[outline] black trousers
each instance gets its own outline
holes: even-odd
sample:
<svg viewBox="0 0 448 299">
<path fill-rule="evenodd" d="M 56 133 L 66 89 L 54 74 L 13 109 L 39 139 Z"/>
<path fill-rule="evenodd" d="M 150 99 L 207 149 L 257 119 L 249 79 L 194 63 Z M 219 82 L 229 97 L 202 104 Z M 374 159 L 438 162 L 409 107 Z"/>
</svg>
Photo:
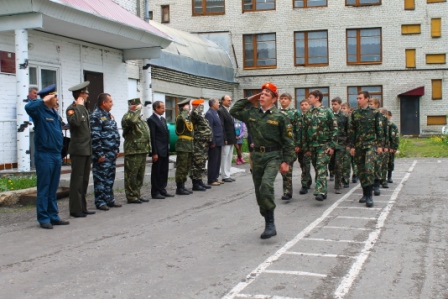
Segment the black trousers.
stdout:
<svg viewBox="0 0 448 299">
<path fill-rule="evenodd" d="M 157 162 L 152 162 L 151 175 L 151 195 L 153 196 L 158 194 L 162 194 L 166 193 L 166 189 L 168 177 L 169 167 L 169 157 L 162 157 L 158 156 Z"/>
<path fill-rule="evenodd" d="M 208 151 L 208 184 L 218 181 L 220 168 L 221 164 L 221 146 L 217 147 L 216 146 L 213 148 L 209 148 Z"/>
</svg>

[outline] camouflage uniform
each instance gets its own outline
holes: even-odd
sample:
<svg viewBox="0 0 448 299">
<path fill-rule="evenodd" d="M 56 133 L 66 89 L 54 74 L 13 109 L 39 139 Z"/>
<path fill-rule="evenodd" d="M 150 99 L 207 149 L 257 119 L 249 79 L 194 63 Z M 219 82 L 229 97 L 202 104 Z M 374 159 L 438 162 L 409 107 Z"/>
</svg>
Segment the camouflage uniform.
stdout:
<svg viewBox="0 0 448 299">
<path fill-rule="evenodd" d="M 212 131 L 208 121 L 203 114 L 203 110 L 204 106 L 201 104 L 194 109 L 191 114 L 191 119 L 193 124 L 194 132 L 194 139 L 193 146 L 194 148 L 192 156 L 191 171 L 190 178 L 193 180 L 202 180 L 202 176 L 205 170 L 205 167 L 208 156 L 209 143 L 212 141 Z"/>
<path fill-rule="evenodd" d="M 330 148 L 335 149 L 337 145 L 337 136 L 338 130 L 336 120 L 331 109 L 321 106 L 319 107 L 311 107 L 304 116 L 303 123 L 303 149 L 305 153 L 311 152 L 311 160 L 316 172 L 316 185 L 314 191 L 314 195 L 322 194 L 325 200 L 327 192 L 327 180 L 326 180 L 328 164 L 330 160 L 330 154 L 325 152 Z"/>
<path fill-rule="evenodd" d="M 305 155 L 305 153 L 303 149 L 303 119 L 304 115 L 302 114 L 299 119 L 297 128 L 300 132 L 299 134 L 300 138 L 298 141 L 298 145 L 300 149 L 300 150 L 297 154 L 297 158 L 300 165 L 302 171 L 301 176 L 301 186 L 308 189 L 312 183 L 311 174 L 310 175 L 311 167 L 311 157 L 307 155 Z"/>
<path fill-rule="evenodd" d="M 379 157 L 379 173 L 380 175 L 379 180 L 381 184 L 382 184 L 384 188 L 388 188 L 386 178 L 387 173 L 389 156 L 389 152 L 383 152 Z M 390 129 L 389 127 L 389 123 L 386 116 L 384 116 L 382 120 L 383 121 L 384 131 L 384 148 L 390 149 L 390 138 L 389 133 Z"/>
<path fill-rule="evenodd" d="M 382 174 L 383 168 L 387 167 L 387 161 L 388 157 L 387 153 L 383 151 L 384 152 L 378 155 L 377 153 L 377 158 L 375 161 L 375 180 L 377 181 L 378 187 L 382 179 Z M 380 118 L 382 125 L 384 141 L 383 144 L 379 145 L 379 146 L 384 148 L 388 148 L 389 141 L 388 138 L 388 129 L 387 118 L 380 111 Z"/>
<path fill-rule="evenodd" d="M 267 211 L 273 211 L 276 206 L 274 200 L 274 181 L 282 162 L 290 163 L 295 160 L 294 148 L 293 129 L 288 118 L 284 114 L 280 113 L 275 106 L 264 112 L 259 108 L 254 107 L 248 99 L 241 99 L 235 103 L 230 110 L 230 114 L 234 117 L 244 122 L 247 126 L 255 145 L 252 155 L 253 166 L 252 173 L 254 183 L 256 198 L 260 209 L 260 213 L 265 216 Z"/>
<path fill-rule="evenodd" d="M 399 133 L 398 128 L 393 122 L 389 121 L 388 120 L 389 128 L 389 149 L 396 150 L 398 150 L 399 142 Z M 392 173 L 394 169 L 394 163 L 395 153 L 390 153 L 389 151 L 388 165 L 387 163 L 388 178 L 388 182 L 392 184 Z"/>
<path fill-rule="evenodd" d="M 193 128 L 193 124 L 187 110 L 182 110 L 176 119 L 176 134 L 178 135 L 178 139 L 176 143 L 176 154 L 177 152 L 175 179 L 177 184 L 184 184 L 190 171 L 191 167 L 192 156 L 194 147 L 193 142 L 194 131 Z"/>
<path fill-rule="evenodd" d="M 347 157 L 347 152 L 349 128 L 348 116 L 341 111 L 333 114 L 337 122 L 338 132 L 338 143 L 335 149 L 334 156 L 334 167 L 335 185 L 335 189 L 339 189 L 343 187 L 343 184 L 349 184 L 349 174 L 347 177 L 347 173 L 343 173 L 346 168 L 350 169 L 348 155 Z"/>
<path fill-rule="evenodd" d="M 143 184 L 146 164 L 146 156 L 151 152 L 150 133 L 147 123 L 140 114 L 142 110 L 137 110 L 133 111 L 129 110 L 122 118 L 122 125 L 124 141 L 124 151 L 125 157 L 124 161 L 125 183 L 125 191 L 128 202 L 136 201 L 140 199 L 141 195 L 140 191 Z"/>
<path fill-rule="evenodd" d="M 301 135 L 301 131 L 299 127 L 299 120 L 301 117 L 297 109 L 292 108 L 288 108 L 284 109 L 282 107 L 279 111 L 286 115 L 289 119 L 293 127 L 294 133 L 294 143 L 296 147 L 300 147 Z M 283 182 L 283 193 L 285 194 L 292 195 L 293 191 L 292 180 L 292 176 L 293 166 L 295 159 L 289 165 L 289 172 L 282 174 Z"/>
<path fill-rule="evenodd" d="M 113 116 L 108 112 L 99 107 L 95 109 L 90 118 L 92 147 L 92 168 L 94 185 L 95 201 L 96 208 L 98 208 L 104 205 L 113 205 L 115 201 L 113 191 L 113 187 L 116 171 L 116 157 L 119 152 L 120 138 L 116 122 Z M 105 156 L 105 161 L 99 163 L 98 158 Z"/>
</svg>

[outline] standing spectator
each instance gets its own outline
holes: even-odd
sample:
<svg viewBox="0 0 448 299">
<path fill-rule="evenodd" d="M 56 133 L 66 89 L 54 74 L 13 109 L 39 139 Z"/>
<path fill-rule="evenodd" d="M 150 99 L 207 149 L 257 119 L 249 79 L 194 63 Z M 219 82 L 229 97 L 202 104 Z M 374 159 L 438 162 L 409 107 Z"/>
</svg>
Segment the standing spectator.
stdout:
<svg viewBox="0 0 448 299">
<path fill-rule="evenodd" d="M 222 184 L 218 180 L 219 176 L 219 172 L 221 163 L 221 150 L 224 143 L 224 133 L 222 124 L 218 114 L 219 105 L 219 101 L 213 98 L 209 100 L 209 106 L 210 108 L 205 115 L 207 119 L 212 130 L 212 141 L 209 146 L 208 153 L 208 184 L 214 186 L 218 186 Z"/>
<path fill-rule="evenodd" d="M 176 162 L 176 169 L 175 178 L 177 186 L 176 190 L 176 194 L 181 195 L 189 195 L 194 193 L 186 189 L 185 184 L 187 176 L 191 169 L 192 155 L 194 146 L 193 145 L 193 138 L 194 134 L 193 125 L 189 114 L 190 106 L 189 104 L 190 100 L 186 99 L 178 103 L 179 111 L 180 112 L 176 119 L 176 134 L 178 135 L 178 139 L 176 143 L 176 151 L 177 155 Z"/>
<path fill-rule="evenodd" d="M 224 133 L 224 142 L 226 144 L 222 147 L 221 166 L 221 174 L 224 182 L 231 182 L 236 181 L 230 177 L 230 172 L 233 155 L 233 147 L 236 142 L 236 136 L 234 126 L 234 121 L 232 117 L 229 112 L 232 100 L 229 95 L 224 95 L 221 100 L 221 106 L 218 111 L 219 116 L 223 125 Z"/>
<path fill-rule="evenodd" d="M 59 185 L 61 165 L 61 154 L 63 139 L 60 119 L 58 114 L 53 110 L 57 102 L 57 97 L 54 93 L 56 89 L 56 85 L 52 85 L 43 89 L 40 94 L 43 99 L 29 101 L 25 107 L 26 112 L 35 120 L 35 134 L 34 138 L 35 146 L 35 160 L 37 180 L 37 200 L 36 205 L 37 219 L 41 227 L 47 229 L 52 229 L 54 225 L 69 225 L 68 221 L 61 220 L 59 216 L 56 194 Z"/>
<path fill-rule="evenodd" d="M 265 219 L 265 229 L 259 238 L 266 239 L 276 235 L 276 230 L 274 220 L 275 199 L 274 196 L 274 182 L 279 170 L 282 174 L 287 172 L 291 161 L 295 160 L 294 148 L 293 131 L 292 125 L 286 116 L 278 111 L 275 105 L 278 97 L 277 88 L 273 83 L 265 83 L 262 87 L 262 92 L 248 98 L 239 101 L 231 108 L 231 114 L 246 123 L 255 143 L 254 150 L 252 157 L 253 161 L 253 179 L 257 201 L 261 214 Z M 259 101 L 259 107 L 246 107 L 250 103 L 254 104 Z"/>
<path fill-rule="evenodd" d="M 167 126 L 166 119 L 162 116 L 165 112 L 165 103 L 161 101 L 155 101 L 153 104 L 153 110 L 154 112 L 147 120 L 150 131 L 151 139 L 151 147 L 152 151 L 150 154 L 152 157 L 151 182 L 151 195 L 153 199 L 163 199 L 166 197 L 173 197 L 174 195 L 169 194 L 166 189 L 168 179 L 169 167 L 169 131 Z"/>
<path fill-rule="evenodd" d="M 146 156 L 151 152 L 150 131 L 146 121 L 141 116 L 142 105 L 139 97 L 128 101 L 128 110 L 123 117 L 121 122 L 123 131 L 124 143 L 124 152 L 125 156 L 124 161 L 125 189 L 126 197 L 129 204 L 139 204 L 150 201 L 141 197 L 141 187 L 143 186 L 146 164 Z"/>
<path fill-rule="evenodd" d="M 116 172 L 116 160 L 119 152 L 120 138 L 116 121 L 110 112 L 113 105 L 113 100 L 110 94 L 105 93 L 101 93 L 98 97 L 97 103 L 98 107 L 93 112 L 90 119 L 92 146 L 92 168 L 94 184 L 95 202 L 96 209 L 107 211 L 111 207 L 121 207 L 120 204 L 115 203 L 113 188 Z"/>
<path fill-rule="evenodd" d="M 90 128 L 89 113 L 85 106 L 88 100 L 89 93 L 87 88 L 90 83 L 88 80 L 84 82 L 69 88 L 74 98 L 74 102 L 67 108 L 66 112 L 67 120 L 69 124 L 71 139 L 68 152 L 69 152 L 71 161 L 71 169 L 69 197 L 69 205 L 70 215 L 74 217 L 85 217 L 89 214 L 95 214 L 95 212 L 87 210 L 87 203 L 86 198 L 91 166 L 91 157 L 92 153 Z"/>
<path fill-rule="evenodd" d="M 37 99 L 38 93 L 38 88 L 36 87 L 29 87 L 29 92 L 27 97 L 28 101 L 33 101 Z M 29 118 L 30 123 L 31 122 L 33 122 L 33 120 L 31 116 Z"/>
<path fill-rule="evenodd" d="M 246 127 L 244 123 L 242 121 L 235 119 L 234 122 L 235 131 L 236 139 L 235 147 L 237 152 L 237 157 L 236 164 L 238 165 L 246 163 L 242 156 L 242 146 L 244 139 L 244 138 L 246 131 Z"/>
</svg>

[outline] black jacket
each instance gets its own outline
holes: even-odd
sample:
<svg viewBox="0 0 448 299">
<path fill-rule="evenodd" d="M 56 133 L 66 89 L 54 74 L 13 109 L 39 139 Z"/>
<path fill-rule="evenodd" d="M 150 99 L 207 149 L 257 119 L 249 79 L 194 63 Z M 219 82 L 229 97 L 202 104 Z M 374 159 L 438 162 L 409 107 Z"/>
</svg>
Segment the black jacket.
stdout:
<svg viewBox="0 0 448 299">
<path fill-rule="evenodd" d="M 150 154 L 152 155 L 156 154 L 161 157 L 167 157 L 169 154 L 169 131 L 166 125 L 162 121 L 156 114 L 152 114 L 147 120 L 148 125 L 150 130 L 151 141 L 152 151 Z"/>
<path fill-rule="evenodd" d="M 234 125 L 234 120 L 232 116 L 230 114 L 225 107 L 221 106 L 219 107 L 218 114 L 219 116 L 223 125 L 224 133 L 224 140 L 227 141 L 227 145 L 232 145 L 236 143 L 236 137 Z"/>
</svg>

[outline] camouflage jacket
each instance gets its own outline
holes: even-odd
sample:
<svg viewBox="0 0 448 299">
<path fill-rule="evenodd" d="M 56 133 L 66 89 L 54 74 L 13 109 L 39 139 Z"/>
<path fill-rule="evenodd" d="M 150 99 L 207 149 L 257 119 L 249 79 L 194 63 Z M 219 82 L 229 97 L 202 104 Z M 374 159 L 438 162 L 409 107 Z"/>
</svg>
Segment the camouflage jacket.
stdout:
<svg viewBox="0 0 448 299">
<path fill-rule="evenodd" d="M 389 143 L 390 149 L 397 150 L 399 145 L 399 134 L 398 127 L 392 122 L 388 120 L 389 128 Z"/>
<path fill-rule="evenodd" d="M 353 111 L 350 117 L 350 122 L 349 147 L 359 149 L 364 149 L 374 147 L 382 147 L 384 143 L 384 129 L 381 119 L 381 113 L 375 108 L 368 107 L 366 108 L 359 108 Z"/>
<path fill-rule="evenodd" d="M 91 115 L 90 118 L 91 135 L 92 145 L 92 159 L 97 160 L 101 157 L 108 153 L 112 153 L 116 155 L 119 151 L 120 141 L 120 136 L 118 130 L 117 124 L 113 116 L 108 112 L 98 107 L 97 107 Z"/>
<path fill-rule="evenodd" d="M 193 124 L 194 132 L 194 140 L 196 141 L 200 141 L 211 142 L 213 137 L 212 132 L 210 125 L 208 121 L 202 113 L 196 109 L 194 109 L 191 113 L 191 119 Z"/>
<path fill-rule="evenodd" d="M 334 113 L 334 116 L 337 122 L 338 130 L 338 145 L 337 149 L 339 150 L 344 149 L 348 146 L 349 124 L 349 120 L 348 116 L 341 111 L 337 112 L 339 113 Z"/>
<path fill-rule="evenodd" d="M 301 147 L 302 139 L 302 133 L 301 129 L 302 121 L 301 122 L 302 117 L 298 110 L 293 108 L 288 108 L 284 109 L 282 108 L 278 110 L 286 115 L 289 119 L 293 127 L 294 139 L 294 143 L 296 147 Z"/>
<path fill-rule="evenodd" d="M 256 147 L 279 147 L 281 150 L 264 154 L 269 158 L 279 154 L 280 161 L 289 163 L 295 160 L 293 129 L 289 119 L 274 106 L 265 112 L 263 112 L 261 108 L 254 107 L 247 99 L 242 99 L 237 101 L 230 110 L 230 114 L 237 119 L 243 121 L 246 125 Z"/>
<path fill-rule="evenodd" d="M 194 129 L 192 121 L 191 123 L 191 118 L 187 110 L 183 110 L 176 118 L 176 134 L 178 135 L 178 139 L 176 143 L 176 151 L 189 152 L 193 152 L 193 145 Z"/>
<path fill-rule="evenodd" d="M 303 118 L 302 136 L 303 142 L 303 152 L 313 151 L 313 148 L 322 147 L 335 149 L 337 145 L 337 137 L 338 131 L 337 122 L 333 114 L 332 110 L 323 106 L 311 107 L 306 113 Z"/>
<path fill-rule="evenodd" d="M 121 122 L 123 131 L 124 143 L 124 151 L 125 155 L 142 154 L 146 154 L 151 152 L 150 133 L 147 123 L 140 114 L 141 112 L 140 110 L 132 111 L 128 110 L 123 117 Z"/>
<path fill-rule="evenodd" d="M 389 129 L 389 125 L 387 117 L 380 113 L 382 117 L 381 116 L 381 121 L 383 125 L 384 141 L 383 147 L 385 148 L 389 148 L 390 146 Z"/>
</svg>

